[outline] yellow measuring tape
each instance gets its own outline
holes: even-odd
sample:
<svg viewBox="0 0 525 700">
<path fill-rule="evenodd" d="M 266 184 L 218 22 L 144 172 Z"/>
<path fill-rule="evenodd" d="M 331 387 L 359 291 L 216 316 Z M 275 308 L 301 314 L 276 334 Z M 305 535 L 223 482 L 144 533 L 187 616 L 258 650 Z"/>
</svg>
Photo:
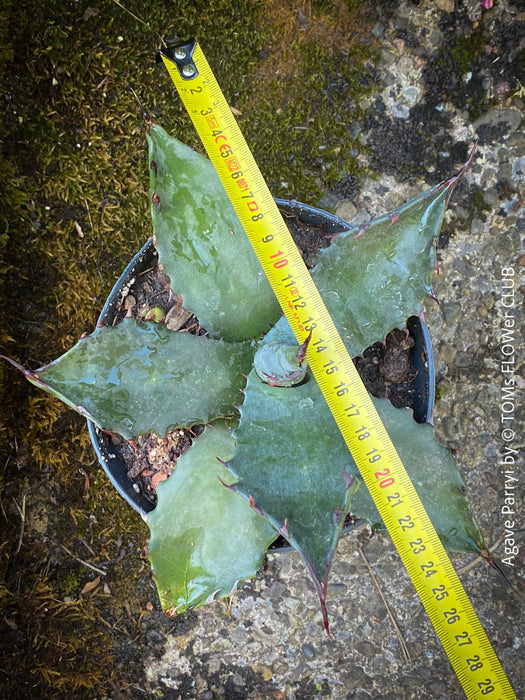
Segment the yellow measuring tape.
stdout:
<svg viewBox="0 0 525 700">
<path fill-rule="evenodd" d="M 303 343 L 311 331 L 307 359 L 355 461 L 432 622 L 468 698 L 511 699 L 516 697 L 453 567 L 377 413 L 294 242 L 197 41 L 192 40 L 161 51 L 162 58 L 256 253 L 299 343 Z"/>
</svg>

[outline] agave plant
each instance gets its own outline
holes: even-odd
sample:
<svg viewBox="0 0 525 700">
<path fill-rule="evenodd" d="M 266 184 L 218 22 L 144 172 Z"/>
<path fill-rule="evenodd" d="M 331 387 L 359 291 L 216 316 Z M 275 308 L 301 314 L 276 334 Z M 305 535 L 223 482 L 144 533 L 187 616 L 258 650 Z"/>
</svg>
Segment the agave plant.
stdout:
<svg viewBox="0 0 525 700">
<path fill-rule="evenodd" d="M 173 615 L 231 593 L 240 581 L 255 576 L 271 543 L 281 535 L 297 550 L 315 583 L 327 627 L 326 588 L 337 542 L 347 515 L 366 519 L 377 529 L 382 527 L 380 518 L 354 462 L 304 358 L 304 348 L 298 346 L 211 163 L 152 123 L 148 123 L 151 210 L 155 244 L 163 271 L 168 274 L 173 292 L 182 296 L 184 307 L 195 313 L 206 333 L 197 335 L 169 330 L 164 323 L 127 317 L 117 326 L 101 326 L 52 363 L 32 372 L 12 361 L 33 384 L 56 396 L 99 426 L 130 441 L 150 432 L 164 438 L 171 429 L 207 425 L 181 458 L 168 480 L 158 485 L 157 506 L 147 519 L 150 530 L 149 557 L 163 608 Z M 349 227 L 322 250 L 311 273 L 350 354 L 355 357 L 394 328 L 403 328 L 408 317 L 421 314 L 424 300 L 431 290 L 436 240 L 457 175 L 360 229 Z M 387 399 L 372 399 L 446 549 L 477 553 L 484 548 L 482 535 L 472 516 L 453 453 L 438 443 L 432 425 L 417 423 L 409 410 L 394 408 Z"/>
</svg>

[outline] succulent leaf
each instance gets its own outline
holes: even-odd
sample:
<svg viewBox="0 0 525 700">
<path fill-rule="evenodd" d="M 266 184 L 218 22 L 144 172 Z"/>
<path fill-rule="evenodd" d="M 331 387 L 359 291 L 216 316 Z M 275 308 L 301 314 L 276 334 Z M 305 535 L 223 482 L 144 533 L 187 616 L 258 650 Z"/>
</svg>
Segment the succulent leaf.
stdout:
<svg viewBox="0 0 525 700">
<path fill-rule="evenodd" d="M 265 513 L 271 522 L 299 552 L 312 574 L 318 590 L 322 592 L 340 531 L 350 507 L 350 498 L 353 493 L 353 478 L 348 476 L 352 463 L 351 456 L 343 441 L 344 448 L 334 452 L 331 445 L 340 433 L 329 410 L 322 409 L 326 404 L 312 376 L 303 384 L 292 387 L 271 386 L 263 382 L 253 370 L 248 377 L 244 403 L 241 407 L 241 423 L 234 432 L 238 450 L 228 466 L 239 479 L 235 487 Z"/>
<path fill-rule="evenodd" d="M 328 309 L 351 355 L 356 356 L 373 343 L 385 337 L 393 327 L 404 327 L 407 317 L 421 313 L 424 299 L 430 294 L 435 255 L 434 242 L 439 234 L 448 198 L 456 178 L 437 186 L 406 203 L 395 212 L 376 218 L 362 233 L 356 229 L 341 233 L 329 247 L 320 251 L 319 262 L 311 273 Z"/>
<path fill-rule="evenodd" d="M 407 318 L 422 311 L 424 301 L 431 291 L 431 283 L 435 258 L 434 243 L 439 234 L 448 199 L 458 178 L 454 177 L 419 195 L 396 210 L 372 220 L 364 230 L 354 227 L 338 235 L 329 246 L 319 251 L 319 262 L 311 271 L 312 277 L 351 356 L 358 355 L 375 342 L 382 340 L 393 327 L 403 328 Z M 295 338 L 287 321 L 283 316 L 267 335 L 263 342 L 293 342 Z"/>
<path fill-rule="evenodd" d="M 459 473 L 456 459 L 452 452 L 438 442 L 433 426 L 415 422 L 411 410 L 396 408 L 386 399 L 371 398 L 410 478 L 445 548 L 449 551 L 479 553 L 485 546 L 482 533 L 473 517 L 466 493 L 465 485 Z M 367 519 L 376 530 L 385 529 L 373 500 L 367 488 L 363 484 L 352 503 L 352 512 L 355 517 Z M 351 473 L 358 477 L 357 467 L 355 463 Z"/>
<path fill-rule="evenodd" d="M 276 530 L 243 499 L 226 485 L 234 481 L 233 476 L 217 458 L 226 461 L 233 456 L 236 444 L 228 429 L 220 423 L 207 428 L 180 459 L 170 478 L 158 486 L 158 506 L 147 518 L 151 534 L 148 552 L 163 608 L 174 613 L 180 613 L 189 608 L 197 606 L 212 598 L 227 596 L 236 586 L 238 581 L 252 577 L 262 565 L 266 549 L 277 536 Z"/>
<path fill-rule="evenodd" d="M 360 480 L 359 472 L 317 384 L 309 372 L 304 384 L 285 388 L 264 384 L 252 370 L 248 378 L 240 424 L 234 432 L 238 449 L 229 467 L 239 479 L 236 488 L 259 507 L 300 553 L 320 590 L 329 570 L 340 528 L 350 506 L 347 484 L 349 479 Z M 464 487 L 451 452 L 437 442 L 432 425 L 415 423 L 410 410 L 394 408 L 387 400 L 373 399 L 375 406 L 422 501 L 443 543 L 450 551 L 479 552 L 483 547 L 483 538 L 471 514 Z M 356 517 L 367 518 L 377 529 L 382 527 L 378 512 L 366 488 L 363 484 L 352 500 L 352 512 Z"/>
<path fill-rule="evenodd" d="M 279 317 L 280 311 L 278 303 L 240 222 L 211 162 L 166 133 L 159 125 L 151 124 L 148 135 L 150 167 L 151 211 L 156 247 L 165 272 L 170 276 L 172 289 L 182 295 L 184 307 L 196 313 L 202 325 L 212 336 L 231 341 L 257 337 L 265 333 Z"/>
<path fill-rule="evenodd" d="M 128 439 L 141 434 L 154 432 L 163 437 L 172 427 L 188 427 L 197 423 L 206 423 L 216 418 L 231 415 L 244 380 L 241 373 L 249 371 L 254 351 L 249 343 L 228 343 L 186 333 L 176 333 L 168 330 L 165 325 L 151 322 L 140 324 L 130 317 L 115 327 L 98 327 L 93 334 L 82 339 L 71 349 L 52 363 L 34 372 L 23 371 L 31 382 L 54 395 L 104 429 L 117 433 Z"/>
</svg>

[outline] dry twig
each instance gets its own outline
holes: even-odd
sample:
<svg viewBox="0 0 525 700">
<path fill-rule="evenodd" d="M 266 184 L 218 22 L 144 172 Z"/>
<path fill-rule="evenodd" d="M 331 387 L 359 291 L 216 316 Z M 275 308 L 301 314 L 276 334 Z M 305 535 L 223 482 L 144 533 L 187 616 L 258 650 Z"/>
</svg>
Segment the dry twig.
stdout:
<svg viewBox="0 0 525 700">
<path fill-rule="evenodd" d="M 105 570 L 90 564 L 75 555 L 66 547 L 60 543 L 56 543 L 68 554 L 72 557 L 78 562 L 102 575 L 107 575 L 107 571 Z"/>
<path fill-rule="evenodd" d="M 398 624 L 380 587 L 379 582 L 370 565 L 362 548 L 358 545 L 358 550 L 368 570 L 374 584 L 375 585 L 384 604 L 397 636 L 406 661 L 411 664 L 412 660 L 408 649 Z"/>
<path fill-rule="evenodd" d="M 19 513 L 21 520 L 21 525 L 16 552 L 19 553 L 21 549 L 25 527 L 25 522 L 26 500 L 26 494 L 22 492 L 22 505 L 20 506 L 17 501 L 13 497 L 13 501 Z"/>
</svg>

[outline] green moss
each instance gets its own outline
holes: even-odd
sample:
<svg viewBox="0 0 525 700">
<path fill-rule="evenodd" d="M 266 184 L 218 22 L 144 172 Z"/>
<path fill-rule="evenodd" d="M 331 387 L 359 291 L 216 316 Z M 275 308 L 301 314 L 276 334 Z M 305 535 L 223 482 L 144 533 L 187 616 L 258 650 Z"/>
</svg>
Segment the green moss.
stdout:
<svg viewBox="0 0 525 700">
<path fill-rule="evenodd" d="M 259 82 L 240 99 L 241 125 L 273 193 L 277 196 L 294 198 L 314 204 L 326 192 L 359 172 L 358 155 L 365 150 L 358 140 L 359 121 L 364 115 L 366 99 L 373 91 L 373 46 L 361 39 L 348 41 L 351 26 L 355 35 L 366 24 L 361 13 L 349 5 L 341 15 L 335 13 L 333 4 L 318 2 L 304 12 L 304 24 L 310 28 L 309 40 L 301 29 L 301 22 L 296 19 L 297 9 L 276 7 L 274 3 L 267 3 L 271 16 L 265 15 L 266 27 L 264 56 L 257 68 L 255 76 L 265 75 L 264 86 Z"/>
<path fill-rule="evenodd" d="M 489 211 L 491 208 L 485 201 L 482 189 L 477 189 L 472 195 L 470 203 L 473 209 L 479 214 L 485 211 Z"/>
<path fill-rule="evenodd" d="M 477 59 L 485 44 L 485 40 L 480 30 L 471 34 L 458 36 L 455 39 L 455 44 L 453 50 L 453 55 L 456 62 L 462 73 L 466 73 L 472 66 L 473 62 Z"/>
<path fill-rule="evenodd" d="M 35 369 L 70 347 L 83 332 L 92 330 L 106 296 L 130 257 L 151 234 L 148 210 L 148 164 L 142 117 L 128 85 L 133 87 L 152 116 L 182 140 L 201 150 L 200 143 L 163 66 L 154 62 L 162 37 L 172 40 L 197 36 L 231 105 L 242 111 L 239 122 L 275 194 L 294 196 L 314 203 L 321 193 L 357 170 L 357 143 L 351 134 L 370 88 L 367 61 L 373 50 L 362 38 L 373 17 L 363 18 L 357 2 L 288 2 L 241 0 L 232 0 L 128 3 L 149 26 L 142 24 L 112 2 L 80 4 L 74 0 L 22 0 L 18 4 L 4 2 L 0 15 L 3 114 L 0 126 L 0 145 L 2 157 L 0 219 L 1 351 Z M 142 555 L 148 532 L 143 522 L 115 492 L 94 457 L 83 420 L 57 402 L 41 396 L 10 368 L 0 369 L 0 494 L 2 511 L 7 517 L 0 545 L 0 618 L 8 623 L 0 633 L 4 663 L 0 686 L 3 697 L 89 697 L 88 691 L 113 695 L 139 677 L 141 664 L 131 662 L 120 671 L 113 655 L 134 659 L 128 640 L 140 634 L 148 601 L 155 604 L 149 567 Z M 42 533 L 22 526 L 19 508 L 25 503 L 29 514 L 35 502 L 44 504 L 48 524 Z M 107 570 L 94 592 L 81 596 L 80 589 L 98 574 L 78 560 Z M 298 6 L 306 17 L 306 28 L 298 19 Z"/>
<path fill-rule="evenodd" d="M 80 566 L 72 564 L 71 566 L 63 565 L 57 570 L 56 581 L 56 591 L 63 597 L 69 596 L 73 593 L 77 593 L 82 582 L 82 575 L 80 571 Z"/>
</svg>

